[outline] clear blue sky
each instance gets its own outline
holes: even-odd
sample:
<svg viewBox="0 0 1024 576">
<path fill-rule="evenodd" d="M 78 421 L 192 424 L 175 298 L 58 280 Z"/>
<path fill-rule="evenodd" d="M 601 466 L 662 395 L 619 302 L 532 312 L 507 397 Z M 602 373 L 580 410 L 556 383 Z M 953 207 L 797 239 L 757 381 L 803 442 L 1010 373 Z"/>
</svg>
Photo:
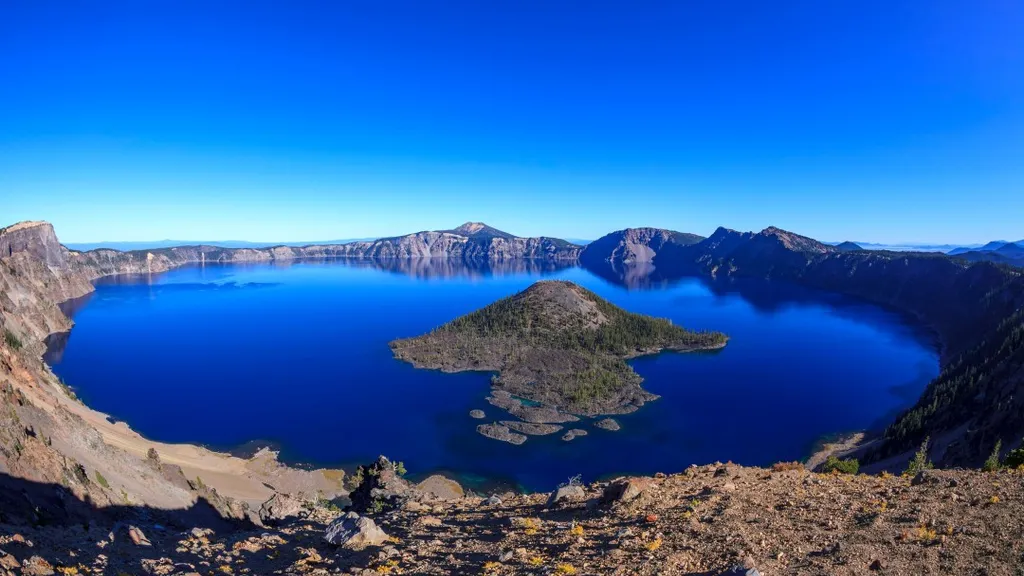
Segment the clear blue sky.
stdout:
<svg viewBox="0 0 1024 576">
<path fill-rule="evenodd" d="M 1024 237 L 1024 5 L 1018 0 L 847 1 L 843 0 L 614 2 L 502 1 L 150 1 L 56 2 L 0 2 L 0 221 L 50 219 L 64 241 L 180 239 L 312 240 L 393 234 L 481 220 L 517 234 L 591 238 L 622 227 L 648 225 L 706 234 L 719 225 L 756 231 L 771 224 L 827 240 L 971 242 Z"/>
</svg>

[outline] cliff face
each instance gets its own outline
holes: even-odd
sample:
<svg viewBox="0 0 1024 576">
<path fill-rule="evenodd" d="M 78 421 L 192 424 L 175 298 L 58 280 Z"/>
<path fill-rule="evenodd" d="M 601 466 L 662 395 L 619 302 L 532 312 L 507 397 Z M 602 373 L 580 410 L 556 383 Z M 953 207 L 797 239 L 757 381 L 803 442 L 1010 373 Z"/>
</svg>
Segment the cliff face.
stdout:
<svg viewBox="0 0 1024 576">
<path fill-rule="evenodd" d="M 481 224 L 482 229 L 465 225 L 454 231 L 424 232 L 366 242 L 357 242 L 335 245 L 315 245 L 300 247 L 281 246 L 264 248 L 222 248 L 214 246 L 189 246 L 125 252 L 107 249 L 99 249 L 86 252 L 68 252 L 66 258 L 72 267 L 91 277 L 122 273 L 157 273 L 188 263 L 210 262 L 229 263 L 341 258 L 390 260 L 395 259 L 441 258 L 471 262 L 488 261 L 507 261 L 524 259 L 575 262 L 581 251 L 580 247 L 558 239 L 544 237 L 522 238 L 503 233 Z"/>
<path fill-rule="evenodd" d="M 108 251 L 83 255 L 63 249 L 49 223 L 28 223 L 0 229 L 0 395 L 0 521 L 6 521 L 28 509 L 27 523 L 44 523 L 94 520 L 97 508 L 115 511 L 120 506 L 145 504 L 153 517 L 184 517 L 207 525 L 223 523 L 223 518 L 242 519 L 272 493 L 268 483 L 283 489 L 333 495 L 341 492 L 336 472 L 292 470 L 278 464 L 272 455 L 262 454 L 248 461 L 213 453 L 198 447 L 161 444 L 144 439 L 123 424 L 117 424 L 80 403 L 41 359 L 47 336 L 67 331 L 73 325 L 57 304 L 92 292 L 91 280 L 105 274 L 165 269 L 175 263 L 170 258 Z M 224 497 L 210 486 L 216 486 L 239 498 Z M 212 480 L 209 486 L 195 479 L 201 474 Z M 168 457 L 168 462 L 160 462 L 160 453 Z"/>
<path fill-rule="evenodd" d="M 59 242 L 51 225 L 45 222 L 23 222 L 4 228 L 0 228 L 0 257 L 9 257 L 17 253 L 26 253 L 49 266 L 62 267 L 65 263 L 64 250 Z"/>
<path fill-rule="evenodd" d="M 629 263 L 650 263 L 662 250 L 691 245 L 704 240 L 702 236 L 654 228 L 632 228 L 610 233 L 587 245 L 580 254 L 580 260 L 585 263 L 596 264 L 602 262 Z"/>
</svg>

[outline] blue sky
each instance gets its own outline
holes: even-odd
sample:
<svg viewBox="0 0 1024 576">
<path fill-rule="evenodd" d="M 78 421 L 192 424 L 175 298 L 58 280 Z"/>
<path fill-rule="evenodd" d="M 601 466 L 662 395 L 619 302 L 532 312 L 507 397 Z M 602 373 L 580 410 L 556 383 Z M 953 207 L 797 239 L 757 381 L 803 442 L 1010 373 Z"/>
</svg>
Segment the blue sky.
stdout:
<svg viewBox="0 0 1024 576">
<path fill-rule="evenodd" d="M 517 234 L 591 238 L 622 227 L 648 225 L 706 234 L 718 226 L 758 230 L 771 224 L 826 240 L 962 243 L 1024 238 L 1024 5 L 1015 0 L 887 2 L 874 1 L 708 2 L 493 1 L 205 2 L 4 2 L 0 9 L 0 221 L 50 219 L 64 241 L 179 239 L 284 241 L 377 236 L 483 221 Z"/>
</svg>

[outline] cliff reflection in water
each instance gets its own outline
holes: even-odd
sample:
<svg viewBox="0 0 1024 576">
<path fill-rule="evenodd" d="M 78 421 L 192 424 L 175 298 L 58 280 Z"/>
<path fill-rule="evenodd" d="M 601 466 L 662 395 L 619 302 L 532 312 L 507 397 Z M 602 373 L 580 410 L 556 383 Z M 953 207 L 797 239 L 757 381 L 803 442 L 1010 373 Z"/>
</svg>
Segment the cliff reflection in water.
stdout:
<svg viewBox="0 0 1024 576">
<path fill-rule="evenodd" d="M 423 258 L 397 259 L 347 259 L 337 260 L 342 264 L 357 267 L 366 267 L 387 272 L 421 279 L 442 278 L 482 278 L 495 276 L 528 275 L 547 275 L 575 267 L 576 263 L 572 261 L 547 260 L 543 259 L 487 260 L 444 258 Z"/>
</svg>

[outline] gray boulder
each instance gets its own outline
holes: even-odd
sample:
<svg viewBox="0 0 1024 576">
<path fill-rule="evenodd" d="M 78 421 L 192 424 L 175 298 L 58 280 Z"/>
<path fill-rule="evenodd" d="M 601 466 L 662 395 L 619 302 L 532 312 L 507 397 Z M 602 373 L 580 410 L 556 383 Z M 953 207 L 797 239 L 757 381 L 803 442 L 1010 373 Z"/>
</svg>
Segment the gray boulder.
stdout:
<svg viewBox="0 0 1024 576">
<path fill-rule="evenodd" d="M 287 494 L 275 493 L 273 496 L 262 504 L 258 512 L 258 516 L 263 523 L 267 525 L 272 525 L 281 523 L 293 518 L 304 518 L 308 513 L 303 501 Z"/>
<path fill-rule="evenodd" d="M 550 495 L 546 505 L 548 507 L 552 507 L 562 503 L 577 502 L 585 499 L 586 495 L 583 487 L 576 484 L 571 484 L 560 487 Z"/>
<path fill-rule="evenodd" d="M 358 515 L 354 512 L 350 512 L 334 520 L 325 530 L 324 540 L 329 544 L 351 550 L 361 550 L 370 546 L 379 546 L 387 542 L 388 536 L 372 519 Z"/>
</svg>

